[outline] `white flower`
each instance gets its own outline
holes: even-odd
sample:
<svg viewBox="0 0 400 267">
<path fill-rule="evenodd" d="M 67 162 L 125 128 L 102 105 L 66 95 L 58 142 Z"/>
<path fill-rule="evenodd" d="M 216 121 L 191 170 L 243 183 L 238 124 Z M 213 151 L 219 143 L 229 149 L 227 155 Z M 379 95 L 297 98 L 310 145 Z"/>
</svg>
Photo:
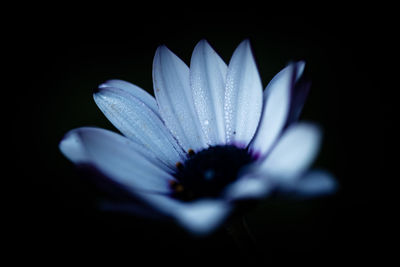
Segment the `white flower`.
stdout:
<svg viewBox="0 0 400 267">
<path fill-rule="evenodd" d="M 243 41 L 236 49 L 228 65 L 223 61 L 206 41 L 202 39 L 194 49 L 189 67 L 165 46 L 160 46 L 156 52 L 153 64 L 153 81 L 155 98 L 137 86 L 121 80 L 110 80 L 99 86 L 94 95 L 94 100 L 102 111 L 123 135 L 103 129 L 86 127 L 75 129 L 67 133 L 59 145 L 62 153 L 76 164 L 90 164 L 107 176 L 166 215 L 171 217 L 192 232 L 199 234 L 208 233 L 220 225 L 233 209 L 236 200 L 265 197 L 272 191 L 311 195 L 333 192 L 336 184 L 331 175 L 323 171 L 308 171 L 319 149 L 322 132 L 316 125 L 297 121 L 308 90 L 307 86 L 300 86 L 299 82 L 305 66 L 304 61 L 290 64 L 277 74 L 263 91 L 261 82 L 248 40 Z"/>
</svg>

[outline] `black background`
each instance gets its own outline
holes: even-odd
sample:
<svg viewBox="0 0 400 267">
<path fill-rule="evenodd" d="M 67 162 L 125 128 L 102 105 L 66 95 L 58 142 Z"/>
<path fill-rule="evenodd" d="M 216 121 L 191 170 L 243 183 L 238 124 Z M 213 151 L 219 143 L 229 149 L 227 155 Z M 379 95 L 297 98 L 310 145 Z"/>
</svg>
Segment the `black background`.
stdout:
<svg viewBox="0 0 400 267">
<path fill-rule="evenodd" d="M 314 82 L 301 119 L 317 122 L 324 128 L 323 148 L 314 166 L 329 170 L 337 177 L 340 187 L 336 195 L 309 200 L 277 199 L 264 201 L 247 215 L 248 221 L 259 246 L 265 264 L 295 262 L 324 264 L 334 262 L 381 261 L 382 222 L 386 220 L 383 210 L 381 187 L 389 178 L 383 173 L 385 124 L 386 104 L 382 100 L 388 89 L 375 82 L 377 61 L 382 50 L 382 29 L 384 22 L 377 23 L 378 17 L 354 10 L 343 12 L 337 9 L 328 14 L 323 11 L 274 17 L 272 9 L 243 8 L 239 10 L 162 7 L 156 5 L 155 9 L 132 8 L 124 12 L 120 9 L 95 10 L 90 7 L 50 7 L 51 12 L 42 12 L 28 17 L 22 31 L 14 31 L 11 39 L 18 41 L 10 54 L 14 57 L 16 76 L 12 81 L 16 87 L 11 90 L 17 94 L 11 100 L 17 108 L 9 125 L 12 133 L 11 143 L 17 145 L 12 157 L 15 164 L 12 178 L 19 183 L 10 201 L 17 222 L 10 231 L 14 237 L 11 247 L 23 252 L 27 259 L 53 263 L 118 263 L 142 266 L 141 260 L 145 260 L 149 265 L 170 262 L 174 265 L 246 263 L 247 259 L 239 253 L 235 245 L 222 229 L 209 237 L 195 238 L 172 223 L 150 220 L 131 215 L 99 212 L 95 206 L 105 195 L 90 182 L 77 173 L 73 165 L 58 151 L 58 142 L 68 130 L 82 126 L 96 126 L 115 130 L 97 108 L 92 98 L 92 90 L 105 80 L 113 78 L 124 79 L 152 92 L 151 64 L 157 45 L 165 44 L 189 65 L 192 50 L 199 40 L 206 38 L 227 63 L 239 42 L 248 37 L 251 42 L 264 86 L 282 68 L 290 61 L 301 59 L 306 61 L 306 73 Z"/>
</svg>

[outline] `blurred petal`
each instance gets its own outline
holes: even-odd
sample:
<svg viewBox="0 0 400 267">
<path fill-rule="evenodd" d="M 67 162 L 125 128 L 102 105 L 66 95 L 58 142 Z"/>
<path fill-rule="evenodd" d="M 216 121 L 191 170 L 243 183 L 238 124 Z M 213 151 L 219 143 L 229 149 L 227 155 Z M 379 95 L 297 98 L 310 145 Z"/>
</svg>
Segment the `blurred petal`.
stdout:
<svg viewBox="0 0 400 267">
<path fill-rule="evenodd" d="M 127 137 L 140 144 L 152 152 L 162 161 L 170 167 L 174 167 L 177 162 L 183 160 L 184 153 L 157 114 L 136 96 L 134 91 L 128 93 L 124 90 L 112 87 L 101 87 L 94 95 L 94 100 L 98 106 L 106 116 L 113 124 L 117 128 Z"/>
<path fill-rule="evenodd" d="M 297 67 L 298 65 L 296 81 L 291 91 L 291 101 L 289 115 L 288 113 L 287 125 L 296 122 L 299 118 L 310 89 L 311 85 L 311 81 L 301 76 L 304 70 L 305 62 L 301 61 L 297 63 Z"/>
<path fill-rule="evenodd" d="M 92 164 L 107 177 L 131 191 L 135 191 L 139 190 L 151 192 L 169 193 L 170 189 L 168 181 L 174 178 L 169 175 L 146 150 L 121 135 L 103 129 L 86 127 L 72 130 L 65 135 L 59 146 L 63 154 L 72 161 L 77 164 Z"/>
<path fill-rule="evenodd" d="M 265 179 L 259 175 L 254 175 L 250 174 L 241 178 L 228 186 L 224 194 L 226 198 L 230 200 L 251 199 L 255 199 L 265 197 L 272 189 L 272 185 Z"/>
<path fill-rule="evenodd" d="M 294 194 L 298 196 L 312 197 L 334 193 L 337 190 L 338 186 L 337 182 L 333 176 L 333 175 L 325 171 L 321 170 L 314 170 L 304 175 L 304 176 L 289 183 L 283 184 L 280 185 L 280 190 L 287 193 Z"/>
<path fill-rule="evenodd" d="M 305 196 L 315 196 L 329 194 L 334 193 L 337 189 L 338 185 L 333 175 L 325 171 L 320 170 L 316 170 L 307 174 L 303 177 L 297 180 L 296 185 L 295 183 L 294 191 L 298 194 Z"/>
<path fill-rule="evenodd" d="M 184 227 L 192 233 L 199 235 L 210 233 L 223 223 L 231 211 L 231 207 L 225 202 L 218 200 L 204 199 L 193 202 L 182 202 L 174 199 L 166 195 L 158 194 L 151 194 L 141 193 L 138 195 L 165 214 L 173 217 Z"/>
<path fill-rule="evenodd" d="M 227 66 L 224 62 L 207 42 L 208 41 L 202 40 L 195 46 L 192 56 L 190 66 L 190 81 L 193 94 L 194 103 L 200 122 L 203 131 L 207 142 L 210 145 L 225 144 L 224 104 L 225 77 L 226 79 Z"/>
<path fill-rule="evenodd" d="M 189 80 L 189 69 L 183 61 L 174 54 L 165 46 L 160 46 L 156 52 L 153 63 L 153 79 L 154 91 L 159 108 L 160 114 L 166 125 L 181 145 L 187 151 L 190 149 L 197 151 L 206 147 L 205 141 L 197 115 L 194 106 L 192 93 Z"/>
<path fill-rule="evenodd" d="M 309 93 L 309 92 L 311 85 L 311 81 L 302 80 L 298 82 L 297 82 L 294 89 L 293 90 L 291 100 L 292 101 L 289 114 L 288 116 L 287 125 L 296 122 L 299 118 L 305 102 Z"/>
<path fill-rule="evenodd" d="M 99 88 L 102 88 L 111 87 L 120 89 L 131 95 L 135 97 L 141 101 L 156 114 L 158 114 L 158 109 L 156 101 L 154 97 L 152 96 L 147 92 L 141 88 L 133 84 L 126 81 L 116 79 L 112 79 L 107 81 L 99 86 Z"/>
<path fill-rule="evenodd" d="M 282 137 L 278 141 L 276 145 L 271 152 L 261 164 L 261 171 L 265 171 L 268 176 L 285 181 L 293 179 L 302 174 L 310 165 L 316 156 L 319 149 L 321 138 L 321 130 L 315 125 L 307 123 L 298 123 L 292 125 L 284 132 Z"/>
<path fill-rule="evenodd" d="M 294 85 L 294 77 L 299 78 L 304 69 L 304 65 L 303 61 L 298 63 L 290 64 L 278 73 L 269 83 L 264 92 L 264 99 L 263 110 L 260 123 L 254 138 L 250 146 L 250 149 L 263 155 L 267 154 L 279 136 L 287 121 L 291 103 L 291 92 Z"/>
<path fill-rule="evenodd" d="M 245 39 L 237 48 L 234 52 L 229 64 L 226 81 L 224 109 L 225 116 L 226 136 L 227 143 L 234 143 L 243 146 L 247 146 L 253 137 L 258 125 L 261 113 L 262 105 L 262 85 L 254 58 L 252 54 L 249 41 Z"/>
<path fill-rule="evenodd" d="M 194 233 L 200 235 L 206 234 L 214 230 L 223 223 L 226 218 L 230 212 L 230 207 L 225 203 L 221 201 L 213 200 L 200 200 L 193 203 L 188 204 L 183 208 L 177 211 L 175 215 L 179 222 L 185 227 Z"/>
</svg>

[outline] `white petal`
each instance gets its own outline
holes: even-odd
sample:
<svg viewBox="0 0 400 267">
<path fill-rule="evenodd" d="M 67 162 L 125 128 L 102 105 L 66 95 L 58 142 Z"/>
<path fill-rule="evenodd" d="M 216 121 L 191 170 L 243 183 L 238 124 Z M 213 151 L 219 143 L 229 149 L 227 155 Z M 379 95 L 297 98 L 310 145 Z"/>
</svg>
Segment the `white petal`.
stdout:
<svg viewBox="0 0 400 267">
<path fill-rule="evenodd" d="M 172 198 L 167 195 L 157 194 L 139 193 L 139 196 L 161 212 L 174 218 L 186 229 L 195 234 L 201 235 L 210 233 L 223 223 L 229 214 L 232 208 L 229 204 L 220 200 L 203 199 L 192 202 L 182 202 Z"/>
<path fill-rule="evenodd" d="M 251 199 L 255 199 L 264 197 L 270 192 L 273 187 L 265 178 L 260 175 L 251 175 L 251 174 L 240 178 L 240 179 L 228 186 L 224 194 L 226 198 L 230 200 Z"/>
<path fill-rule="evenodd" d="M 261 164 L 261 170 L 266 172 L 267 175 L 273 178 L 279 179 L 282 181 L 294 179 L 303 173 L 313 161 L 316 156 L 319 149 L 321 137 L 321 130 L 315 125 L 307 123 L 298 123 L 292 125 L 284 132 L 282 137 L 278 141 L 277 145 L 273 148 L 271 152 Z"/>
<path fill-rule="evenodd" d="M 250 149 L 263 155 L 267 154 L 274 143 L 280 134 L 287 120 L 290 108 L 291 91 L 294 84 L 293 82 L 295 73 L 297 73 L 298 79 L 304 68 L 304 63 L 301 63 L 295 64 L 291 64 L 279 72 L 270 82 L 264 91 L 263 110 L 259 127 L 251 144 Z"/>
<path fill-rule="evenodd" d="M 188 204 L 181 209 L 176 212 L 175 216 L 182 225 L 194 233 L 199 235 L 203 235 L 208 233 L 214 230 L 221 225 L 226 218 L 230 212 L 231 208 L 225 203 L 221 201 L 213 200 L 202 200 L 192 203 Z"/>
<path fill-rule="evenodd" d="M 149 150 L 167 165 L 173 167 L 178 161 L 182 161 L 183 157 L 183 152 L 171 134 L 165 126 L 157 114 L 136 96 L 134 92 L 128 93 L 124 90 L 111 87 L 102 87 L 94 95 L 94 100 L 105 115 L 123 134 L 132 140 L 142 145 Z"/>
<path fill-rule="evenodd" d="M 299 61 L 295 63 L 296 65 L 297 70 L 296 71 L 296 81 L 299 80 L 303 73 L 305 68 L 305 64 L 307 64 L 303 61 Z"/>
<path fill-rule="evenodd" d="M 205 40 L 201 40 L 195 47 L 192 56 L 190 66 L 190 80 L 193 93 L 194 104 L 207 142 L 210 145 L 225 144 L 224 105 L 224 99 L 225 81 L 227 69 L 227 65 L 225 63 Z"/>
<path fill-rule="evenodd" d="M 196 151 L 200 150 L 206 146 L 205 141 L 197 115 L 195 111 L 189 79 L 189 69 L 185 63 L 174 54 L 166 46 L 162 46 L 157 49 L 153 63 L 153 81 L 154 91 L 159 108 L 159 112 L 166 125 L 181 145 L 186 151 L 192 149 Z"/>
<path fill-rule="evenodd" d="M 319 170 L 314 170 L 307 174 L 303 177 L 297 180 L 293 185 L 291 189 L 293 191 L 298 195 L 307 196 L 317 196 L 321 195 L 330 194 L 337 190 L 338 185 L 333 175 L 325 171 Z"/>
<path fill-rule="evenodd" d="M 226 133 L 226 139 L 228 143 L 235 143 L 242 146 L 247 146 L 253 137 L 258 125 L 261 113 L 262 105 L 262 85 L 254 58 L 251 51 L 249 40 L 244 40 L 235 51 L 230 61 L 227 73 L 224 106 Z"/>
<path fill-rule="evenodd" d="M 103 129 L 86 127 L 73 130 L 67 133 L 61 142 L 59 146 L 64 155 L 76 164 L 91 164 L 108 177 L 114 181 L 124 186 L 129 190 L 133 191 L 142 190 L 152 192 L 170 193 L 170 188 L 167 181 L 174 179 L 161 166 L 157 164 L 155 159 L 142 148 L 128 139 L 118 134 Z"/>
<path fill-rule="evenodd" d="M 126 81 L 116 79 L 112 79 L 107 81 L 99 86 L 99 88 L 112 87 L 120 89 L 135 97 L 144 103 L 156 114 L 158 114 L 158 109 L 156 101 L 154 97 L 152 96 L 147 92 L 141 88 L 133 84 Z"/>
</svg>

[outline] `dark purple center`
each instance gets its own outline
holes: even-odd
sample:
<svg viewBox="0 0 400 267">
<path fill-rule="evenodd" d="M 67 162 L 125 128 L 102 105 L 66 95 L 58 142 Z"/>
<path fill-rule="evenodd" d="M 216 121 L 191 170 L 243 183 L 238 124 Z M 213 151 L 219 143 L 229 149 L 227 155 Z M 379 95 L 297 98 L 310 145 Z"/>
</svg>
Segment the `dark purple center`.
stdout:
<svg viewBox="0 0 400 267">
<path fill-rule="evenodd" d="M 178 199 L 185 201 L 191 201 L 200 198 L 209 197 L 214 198 L 220 196 L 225 187 L 237 179 L 241 169 L 254 161 L 254 157 L 249 153 L 247 149 L 241 148 L 231 145 L 219 146 L 212 146 L 197 153 L 190 153 L 188 159 L 182 164 L 177 164 L 178 170 L 174 175 L 178 181 L 170 184 L 174 191 L 173 196 Z"/>
</svg>

